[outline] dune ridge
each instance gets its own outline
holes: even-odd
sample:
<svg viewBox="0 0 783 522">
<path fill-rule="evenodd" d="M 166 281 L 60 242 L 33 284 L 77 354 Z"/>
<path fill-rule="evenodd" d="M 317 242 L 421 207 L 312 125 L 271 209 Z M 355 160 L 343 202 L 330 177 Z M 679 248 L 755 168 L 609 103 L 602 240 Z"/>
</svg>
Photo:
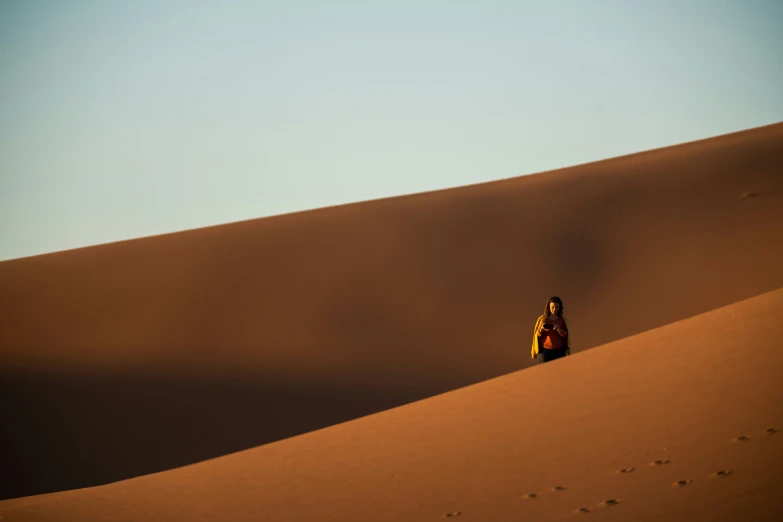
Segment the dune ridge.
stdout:
<svg viewBox="0 0 783 522">
<path fill-rule="evenodd" d="M 783 311 L 783 288 L 769 293 L 601 346 L 550 364 L 516 372 L 407 405 L 270 444 L 177 469 L 97 487 L 37 498 L 0 501 L 0 515 L 9 521 L 89 520 L 119 522 L 152 516 L 159 520 L 247 520 L 382 521 L 455 519 L 466 520 L 567 520 L 587 514 L 606 520 L 717 520 L 776 521 L 783 513 L 783 434 L 783 386 L 779 385 L 783 364 L 778 317 Z"/>
<path fill-rule="evenodd" d="M 577 353 L 782 287 L 783 246 L 776 239 L 783 228 L 783 123 L 719 137 L 540 174 L 453 189 L 309 211 L 2 262 L 0 266 L 0 398 L 10 430 L 0 432 L 2 499 L 91 486 L 173 468 L 283 439 L 494 378 L 530 366 L 529 346 L 532 324 L 551 294 L 563 297 Z"/>
</svg>

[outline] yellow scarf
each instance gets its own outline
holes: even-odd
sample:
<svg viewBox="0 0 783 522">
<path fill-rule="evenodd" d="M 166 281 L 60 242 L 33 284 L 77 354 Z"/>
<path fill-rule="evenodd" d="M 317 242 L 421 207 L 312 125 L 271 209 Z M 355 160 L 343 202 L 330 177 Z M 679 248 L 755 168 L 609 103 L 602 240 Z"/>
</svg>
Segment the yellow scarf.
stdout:
<svg viewBox="0 0 783 522">
<path fill-rule="evenodd" d="M 533 341 L 532 345 L 531 358 L 535 359 L 539 351 L 539 341 L 540 339 L 537 334 L 538 330 L 545 319 L 547 315 L 542 315 L 538 317 L 535 326 L 533 336 Z M 568 332 L 566 339 L 567 352 L 566 353 L 570 355 L 570 350 L 571 346 L 570 342 L 571 338 L 571 332 L 568 325 L 568 322 L 565 316 L 561 316 L 564 321 L 566 329 Z"/>
</svg>

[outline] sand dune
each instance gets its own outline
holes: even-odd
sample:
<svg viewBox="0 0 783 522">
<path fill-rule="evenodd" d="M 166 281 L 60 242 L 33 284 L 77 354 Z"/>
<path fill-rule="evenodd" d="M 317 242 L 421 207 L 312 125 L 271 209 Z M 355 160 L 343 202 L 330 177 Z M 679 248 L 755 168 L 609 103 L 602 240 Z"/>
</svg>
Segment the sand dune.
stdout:
<svg viewBox="0 0 783 522">
<path fill-rule="evenodd" d="M 0 431 L 2 499 L 96 485 L 176 467 L 287 438 L 530 367 L 529 340 L 533 322 L 551 295 L 563 297 L 577 353 L 783 286 L 783 186 L 783 123 L 716 138 L 575 167 L 491 183 L 285 215 L 26 258 L 0 263 L 0 403 L 7 429 Z"/>
<path fill-rule="evenodd" d="M 776 318 L 783 314 L 783 288 L 772 292 L 541 366 L 517 372 L 394 409 L 271 444 L 170 471 L 98 487 L 0 503 L 0 516 L 11 522 L 62 520 L 129 521 L 143 520 L 335 521 L 520 520 L 647 520 L 684 521 L 703 520 L 778 521 L 783 517 L 783 436 L 783 406 L 781 327 Z"/>
</svg>

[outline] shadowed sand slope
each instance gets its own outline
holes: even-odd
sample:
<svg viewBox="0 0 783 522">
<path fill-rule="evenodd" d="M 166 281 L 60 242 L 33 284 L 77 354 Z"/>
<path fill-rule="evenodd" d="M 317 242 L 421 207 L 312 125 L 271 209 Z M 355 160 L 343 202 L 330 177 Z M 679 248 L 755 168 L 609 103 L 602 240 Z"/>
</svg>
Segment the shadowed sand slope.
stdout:
<svg viewBox="0 0 783 522">
<path fill-rule="evenodd" d="M 783 123 L 683 145 L 535 175 L 454 189 L 309 211 L 8 261 L 0 264 L 0 401 L 9 429 L 1 432 L 3 498 L 95 485 L 179 466 L 274 441 L 506 374 L 531 365 L 529 346 L 533 322 L 553 293 L 564 299 L 576 353 L 783 286 L 783 183 Z"/>
<path fill-rule="evenodd" d="M 543 366 L 517 372 L 394 409 L 249 450 L 173 470 L 93 488 L 0 502 L 0 513 L 7 522 L 82 520 L 121 522 L 142 520 L 323 521 L 432 521 L 454 518 L 461 520 L 581 520 L 623 521 L 632 520 L 688 521 L 709 520 L 777 522 L 783 518 L 783 431 L 783 355 L 779 317 L 783 314 L 783 288 L 779 290 L 621 340 Z"/>
</svg>

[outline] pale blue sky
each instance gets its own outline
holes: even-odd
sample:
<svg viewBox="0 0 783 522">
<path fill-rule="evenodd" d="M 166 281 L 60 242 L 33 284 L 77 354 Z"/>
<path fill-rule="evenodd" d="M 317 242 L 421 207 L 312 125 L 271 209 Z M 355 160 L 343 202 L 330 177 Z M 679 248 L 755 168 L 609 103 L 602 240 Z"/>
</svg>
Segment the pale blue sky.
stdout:
<svg viewBox="0 0 783 522">
<path fill-rule="evenodd" d="M 783 121 L 783 2 L 754 0 L 461 2 L 457 1 L 317 2 L 110 0 L 4 1 L 0 10 L 0 260 L 321 207 L 509 178 Z"/>
</svg>

